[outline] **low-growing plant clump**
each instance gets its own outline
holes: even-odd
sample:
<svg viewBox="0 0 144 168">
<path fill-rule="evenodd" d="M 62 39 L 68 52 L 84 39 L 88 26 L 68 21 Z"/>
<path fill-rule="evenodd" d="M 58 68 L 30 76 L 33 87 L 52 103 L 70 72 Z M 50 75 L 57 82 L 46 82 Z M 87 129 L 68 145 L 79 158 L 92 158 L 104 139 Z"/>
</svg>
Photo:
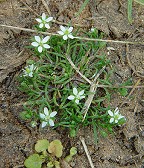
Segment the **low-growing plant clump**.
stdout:
<svg viewBox="0 0 144 168">
<path fill-rule="evenodd" d="M 114 71 L 110 61 L 104 53 L 104 49 L 106 48 L 106 43 L 93 40 L 86 40 L 89 39 L 99 39 L 103 37 L 103 34 L 94 28 L 87 32 L 71 26 L 63 27 L 65 26 L 60 26 L 60 30 L 57 31 L 57 34 L 51 34 L 46 32 L 50 27 L 52 25 L 53 17 L 48 17 L 43 13 L 41 17 L 36 19 L 39 24 L 34 27 L 38 30 L 39 37 L 38 34 L 32 38 L 31 48 L 35 59 L 26 61 L 28 62 L 19 79 L 20 84 L 19 89 L 28 95 L 28 100 L 24 106 L 24 110 L 21 114 L 21 117 L 30 121 L 32 127 L 40 126 L 43 128 L 49 126 L 53 128 L 60 127 L 68 128 L 70 132 L 70 136 L 72 137 L 76 136 L 76 132 L 80 127 L 93 126 L 95 138 L 97 137 L 97 132 L 99 132 L 103 135 L 106 136 L 108 132 L 112 133 L 113 126 L 125 124 L 126 118 L 120 114 L 118 107 L 115 107 L 114 112 L 110 106 L 111 95 L 116 92 L 121 94 L 123 97 L 127 95 L 127 88 L 112 88 L 115 81 L 111 80 L 111 75 Z M 45 36 L 44 33 L 49 35 L 51 36 Z M 123 87 L 125 84 L 121 84 Z"/>
<path fill-rule="evenodd" d="M 70 150 L 70 154 L 64 158 L 62 157 L 63 153 L 63 146 L 60 140 L 54 140 L 51 142 L 50 142 L 46 139 L 41 139 L 43 140 L 38 140 L 36 144 L 35 145 L 35 151 L 37 152 L 31 155 L 25 160 L 24 165 L 28 168 L 41 168 L 42 166 L 46 166 L 48 168 L 61 168 L 61 164 L 64 162 L 68 163 L 72 161 L 73 157 L 73 156 L 77 154 L 77 149 L 74 147 L 73 146 Z"/>
</svg>

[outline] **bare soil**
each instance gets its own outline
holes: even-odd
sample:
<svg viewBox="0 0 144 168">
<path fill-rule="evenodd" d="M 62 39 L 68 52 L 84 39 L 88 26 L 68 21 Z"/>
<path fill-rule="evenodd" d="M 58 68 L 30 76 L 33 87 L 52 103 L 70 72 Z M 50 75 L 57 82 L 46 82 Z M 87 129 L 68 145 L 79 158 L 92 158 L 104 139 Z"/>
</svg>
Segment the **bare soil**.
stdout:
<svg viewBox="0 0 144 168">
<path fill-rule="evenodd" d="M 114 95 L 111 104 L 112 107 L 120 106 L 121 113 L 126 116 L 127 120 L 126 124 L 124 126 L 116 128 L 114 134 L 110 135 L 106 138 L 99 137 L 99 142 L 96 144 L 94 143 L 93 132 L 92 128 L 80 129 L 76 138 L 69 138 L 66 130 L 59 129 L 53 130 L 49 129 L 31 128 L 28 123 L 20 119 L 19 114 L 22 110 L 22 105 L 26 100 L 26 95 L 24 95 L 18 91 L 16 79 L 25 63 L 31 54 L 25 47 L 29 42 L 31 35 L 31 33 L 19 30 L 0 27 L 0 81 L 1 85 L 0 92 L 0 141 L 1 139 L 0 148 L 1 153 L 0 162 L 1 168 L 14 168 L 23 167 L 23 163 L 26 157 L 30 155 L 33 151 L 33 146 L 38 139 L 45 138 L 49 140 L 60 139 L 65 147 L 65 153 L 67 153 L 71 146 L 76 146 L 78 149 L 78 155 L 74 159 L 70 166 L 76 168 L 90 168 L 90 166 L 82 145 L 78 137 L 83 135 L 95 168 L 144 168 L 144 100 L 144 88 L 135 88 L 131 94 L 129 99 L 120 96 Z M 91 0 L 89 4 L 78 17 L 75 17 L 75 13 L 79 10 L 84 1 L 76 0 L 45 0 L 49 7 L 52 16 L 58 21 L 67 23 L 71 20 L 74 25 L 79 24 L 84 29 L 89 29 L 93 26 L 102 31 L 107 35 L 107 39 L 129 41 L 144 41 L 144 7 L 136 3 L 133 3 L 133 24 L 129 25 L 127 18 L 127 0 Z M 115 51 L 111 51 L 109 57 L 112 63 L 112 65 L 116 70 L 113 76 L 117 81 L 118 84 L 130 78 L 133 80 L 133 84 L 139 82 L 139 86 L 144 84 L 144 45 L 127 45 L 115 43 L 109 43 L 106 45 L 115 48 Z M 35 23 L 36 14 L 40 15 L 44 12 L 48 14 L 46 9 L 41 0 L 23 0 L 23 4 L 21 0 L 4 0 L 0 2 L 0 24 L 8 25 L 27 28 L 31 28 Z M 129 93 L 132 91 L 129 88 Z"/>
</svg>

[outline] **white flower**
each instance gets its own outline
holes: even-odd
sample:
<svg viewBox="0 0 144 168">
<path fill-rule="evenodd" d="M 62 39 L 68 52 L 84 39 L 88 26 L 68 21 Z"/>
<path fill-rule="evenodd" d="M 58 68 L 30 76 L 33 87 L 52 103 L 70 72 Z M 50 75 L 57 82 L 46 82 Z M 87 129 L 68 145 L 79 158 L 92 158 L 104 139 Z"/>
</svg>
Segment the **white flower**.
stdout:
<svg viewBox="0 0 144 168">
<path fill-rule="evenodd" d="M 50 114 L 47 107 L 44 107 L 44 114 L 42 113 L 40 113 L 40 117 L 43 121 L 42 122 L 42 128 L 46 126 L 48 123 L 50 126 L 54 126 L 54 122 L 52 118 L 58 113 L 55 111 L 51 113 Z"/>
<path fill-rule="evenodd" d="M 119 110 L 117 106 L 116 108 L 113 113 L 111 110 L 108 110 L 108 114 L 111 116 L 110 123 L 114 123 L 113 122 L 117 124 L 121 118 L 125 118 L 124 119 L 126 118 L 120 114 L 119 115 Z"/>
<path fill-rule="evenodd" d="M 91 32 L 94 32 L 95 30 L 95 28 L 93 26 L 91 29 Z"/>
<path fill-rule="evenodd" d="M 39 24 L 39 28 L 47 27 L 45 28 L 50 29 L 49 21 L 50 23 L 53 19 L 53 17 L 46 17 L 46 15 L 47 14 L 43 13 L 41 18 L 42 19 L 38 18 L 35 20 L 41 24 Z"/>
<path fill-rule="evenodd" d="M 51 47 L 47 44 L 46 44 L 50 38 L 51 37 L 47 36 L 46 37 L 42 39 L 38 36 L 33 37 L 35 38 L 35 42 L 32 42 L 31 45 L 35 47 L 38 47 L 38 51 L 41 53 L 44 48 L 48 49 Z"/>
<path fill-rule="evenodd" d="M 77 88 L 73 88 L 73 94 L 75 95 L 71 95 L 67 98 L 70 100 L 74 100 L 75 98 L 75 103 L 79 104 L 79 100 L 83 99 L 84 98 L 85 98 L 84 94 L 84 90 L 83 90 L 79 92 L 78 92 Z"/>
<path fill-rule="evenodd" d="M 73 27 L 65 27 L 61 25 L 60 28 L 62 30 L 57 32 L 61 35 L 62 35 L 64 40 L 67 40 L 69 38 L 73 39 L 74 37 L 71 33 L 73 29 Z"/>
<path fill-rule="evenodd" d="M 32 65 L 31 63 L 31 65 L 26 66 L 24 70 L 23 68 L 23 74 L 24 72 L 23 76 L 26 76 L 33 77 L 33 73 L 36 68 L 33 63 Z"/>
</svg>

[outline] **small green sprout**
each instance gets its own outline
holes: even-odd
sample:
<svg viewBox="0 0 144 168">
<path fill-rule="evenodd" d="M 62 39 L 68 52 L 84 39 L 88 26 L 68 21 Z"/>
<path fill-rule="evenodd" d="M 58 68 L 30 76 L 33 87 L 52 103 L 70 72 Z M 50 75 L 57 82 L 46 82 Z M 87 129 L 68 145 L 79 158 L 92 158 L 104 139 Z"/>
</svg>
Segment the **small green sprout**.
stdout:
<svg viewBox="0 0 144 168">
<path fill-rule="evenodd" d="M 49 141 L 46 139 L 41 139 L 43 140 L 38 140 L 36 144 L 35 145 L 35 150 L 39 153 L 47 150 L 49 145 Z"/>
<path fill-rule="evenodd" d="M 31 155 L 25 160 L 24 165 L 28 168 L 41 168 L 43 162 L 44 162 L 42 158 L 41 158 L 39 154 L 34 154 L 32 155 Z"/>
<path fill-rule="evenodd" d="M 71 160 L 72 162 L 72 157 L 77 154 L 77 149 L 74 147 L 73 146 L 70 150 L 70 155 L 66 156 L 65 161 L 69 163 Z"/>
<path fill-rule="evenodd" d="M 38 140 L 36 144 L 35 145 L 35 149 L 37 153 L 31 155 L 24 161 L 24 165 L 28 168 L 41 168 L 43 165 L 44 162 L 47 166 L 47 168 L 61 168 L 60 163 L 61 159 L 63 161 L 64 159 L 62 157 L 63 152 L 63 148 L 62 144 L 60 140 L 53 140 L 53 141 L 49 143 L 50 142 L 46 139 L 41 139 L 43 140 Z M 70 151 L 70 155 L 66 157 L 67 162 L 70 162 L 72 160 L 72 156 L 74 156 L 77 152 L 76 148 L 74 147 L 72 147 Z M 60 160 L 59 162 L 59 158 L 61 158 Z"/>
</svg>

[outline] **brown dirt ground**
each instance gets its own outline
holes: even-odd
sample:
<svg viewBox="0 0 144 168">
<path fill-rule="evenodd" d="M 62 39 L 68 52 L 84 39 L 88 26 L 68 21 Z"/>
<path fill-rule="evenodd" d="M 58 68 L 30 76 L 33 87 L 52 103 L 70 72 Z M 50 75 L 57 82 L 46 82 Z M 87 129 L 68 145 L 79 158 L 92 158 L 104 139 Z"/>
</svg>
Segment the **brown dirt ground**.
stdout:
<svg viewBox="0 0 144 168">
<path fill-rule="evenodd" d="M 0 80 L 1 84 L 0 95 L 0 141 L 1 139 L 0 147 L 1 155 L 0 162 L 1 168 L 10 168 L 23 167 L 23 162 L 27 156 L 31 153 L 35 142 L 39 139 L 44 138 L 51 140 L 56 139 L 60 139 L 64 145 L 66 153 L 71 146 L 76 146 L 78 149 L 78 156 L 74 158 L 71 167 L 78 168 L 90 168 L 90 166 L 79 138 L 79 136 L 83 136 L 91 156 L 93 163 L 96 168 L 144 168 L 144 101 L 144 90 L 141 88 L 135 89 L 131 96 L 131 99 L 126 99 L 120 96 L 118 97 L 114 95 L 111 104 L 112 107 L 120 106 L 123 103 L 120 109 L 122 114 L 126 116 L 127 121 L 125 126 L 115 129 L 115 135 L 110 135 L 106 138 L 99 137 L 99 143 L 94 145 L 93 138 L 93 132 L 91 128 L 79 130 L 78 136 L 74 139 L 69 138 L 67 132 L 61 129 L 53 130 L 47 129 L 41 130 L 37 128 L 35 129 L 30 128 L 29 124 L 19 119 L 19 114 L 22 109 L 21 103 L 25 101 L 25 96 L 17 90 L 16 78 L 19 74 L 22 67 L 25 62 L 31 55 L 24 47 L 28 42 L 31 35 L 30 33 L 18 30 L 4 28 L 0 27 Z M 88 6 L 83 11 L 79 17 L 75 18 L 74 15 L 79 9 L 83 2 L 79 0 L 45 0 L 50 8 L 51 14 L 54 17 L 59 21 L 66 23 L 71 20 L 73 24 L 80 24 L 84 28 L 90 28 L 93 26 L 104 32 L 109 39 L 135 41 L 143 41 L 144 37 L 144 7 L 134 3 L 133 6 L 133 18 L 134 22 L 131 26 L 127 20 L 127 1 L 123 0 L 91 0 Z M 115 48 L 115 51 L 111 51 L 109 56 L 113 67 L 117 70 L 113 77 L 120 83 L 131 77 L 135 83 L 141 78 L 140 85 L 143 85 L 144 73 L 144 45 L 131 45 L 127 46 L 120 44 L 109 43 L 107 45 Z M 35 17 L 34 10 L 39 16 L 43 12 L 47 13 L 47 12 L 41 0 L 23 0 L 33 11 L 30 11 L 27 6 L 23 4 L 20 0 L 4 0 L 0 2 L 0 24 L 10 25 L 20 27 L 31 28 L 35 22 Z"/>
</svg>

